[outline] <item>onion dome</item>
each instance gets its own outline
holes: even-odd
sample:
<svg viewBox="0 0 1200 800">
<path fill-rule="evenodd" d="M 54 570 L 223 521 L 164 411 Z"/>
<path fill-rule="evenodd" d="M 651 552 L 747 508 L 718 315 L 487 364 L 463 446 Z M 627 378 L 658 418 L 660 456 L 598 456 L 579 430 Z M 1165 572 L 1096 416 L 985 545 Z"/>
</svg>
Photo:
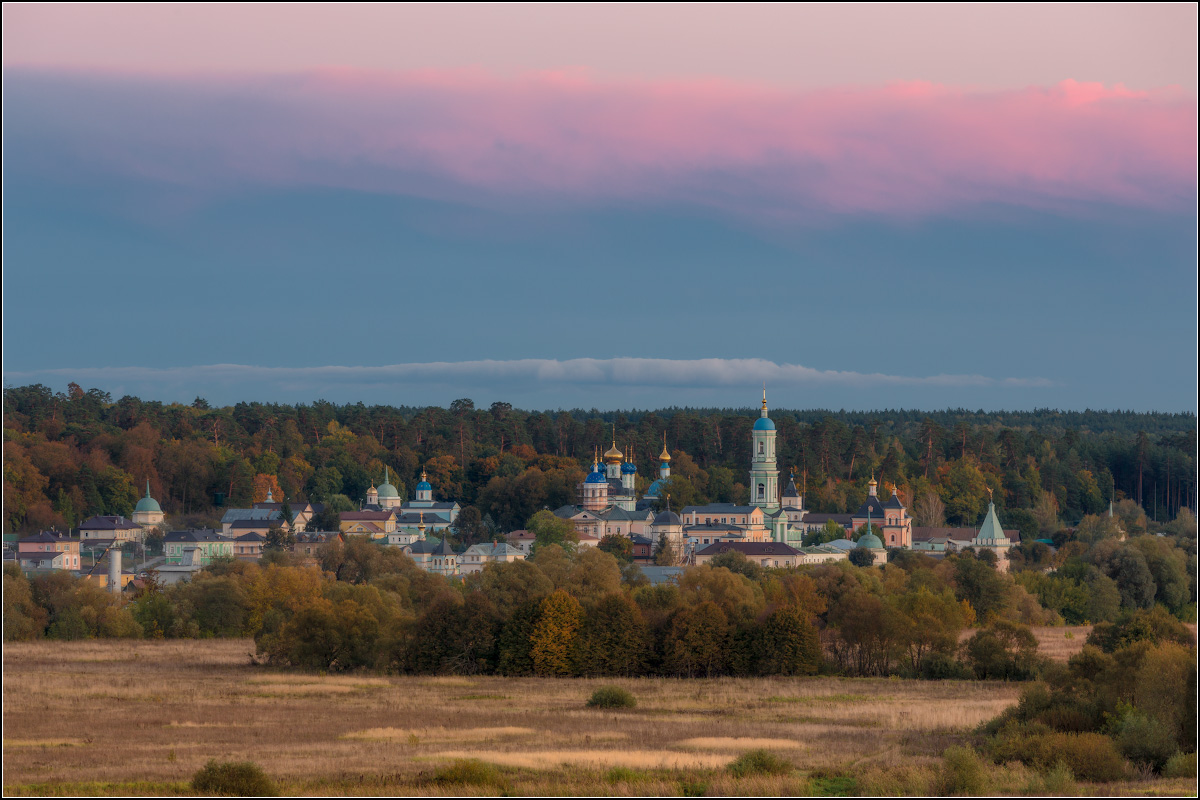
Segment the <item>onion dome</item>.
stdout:
<svg viewBox="0 0 1200 800">
<path fill-rule="evenodd" d="M 135 508 L 135 512 L 150 512 L 161 513 L 161 506 L 150 495 L 150 489 L 149 482 L 147 479 L 146 491 L 146 495 L 140 499 Z"/>
<path fill-rule="evenodd" d="M 883 542 L 873 533 L 870 532 L 863 535 L 857 540 L 857 549 L 884 550 Z"/>
<path fill-rule="evenodd" d="M 663 437 L 663 447 L 662 451 L 659 456 L 659 460 L 662 462 L 668 462 L 672 459 L 667 449 L 666 442 L 666 434 L 664 430 Z"/>
<path fill-rule="evenodd" d="M 633 474 L 637 472 L 636 466 L 632 463 L 627 461 L 622 465 L 621 470 L 622 474 Z"/>
<path fill-rule="evenodd" d="M 416 489 L 419 491 L 431 491 L 432 488 L 430 484 L 427 480 L 427 476 L 425 471 L 423 468 L 421 475 L 421 481 L 417 485 Z"/>
<path fill-rule="evenodd" d="M 603 484 L 607 485 L 608 481 L 606 475 L 602 470 L 596 469 L 591 472 L 585 479 L 585 483 L 590 484 Z"/>
<path fill-rule="evenodd" d="M 378 496 L 381 497 L 394 498 L 399 497 L 398 491 L 395 486 L 390 483 L 390 476 L 388 473 L 386 465 L 385 468 L 385 481 L 378 488 Z"/>
<path fill-rule="evenodd" d="M 620 450 L 616 447 L 614 442 L 612 447 L 607 451 L 603 455 L 605 462 L 613 464 L 620 463 L 623 461 L 624 457 Z"/>
<path fill-rule="evenodd" d="M 878 486 L 878 482 L 875 480 L 873 476 L 872 476 L 870 480 L 868 485 L 871 486 Z"/>
</svg>

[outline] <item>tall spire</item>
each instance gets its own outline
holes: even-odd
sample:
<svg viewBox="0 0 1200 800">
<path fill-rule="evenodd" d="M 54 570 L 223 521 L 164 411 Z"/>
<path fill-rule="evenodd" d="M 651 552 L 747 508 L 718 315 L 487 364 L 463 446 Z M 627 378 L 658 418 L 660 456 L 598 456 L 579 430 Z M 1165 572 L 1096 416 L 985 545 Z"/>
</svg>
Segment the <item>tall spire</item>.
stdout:
<svg viewBox="0 0 1200 800">
<path fill-rule="evenodd" d="M 390 483 L 390 476 L 389 474 L 387 465 L 385 463 L 385 483 Z"/>
<path fill-rule="evenodd" d="M 761 413 L 759 415 L 763 418 L 768 417 L 768 408 L 766 396 L 765 381 L 763 385 Z"/>
<path fill-rule="evenodd" d="M 147 477 L 146 484 L 146 497 L 149 498 L 150 496 L 150 483 Z M 1111 510 L 1111 502 L 1110 504 L 1110 512 Z M 1110 515 L 1111 517 L 1111 512 Z"/>
</svg>

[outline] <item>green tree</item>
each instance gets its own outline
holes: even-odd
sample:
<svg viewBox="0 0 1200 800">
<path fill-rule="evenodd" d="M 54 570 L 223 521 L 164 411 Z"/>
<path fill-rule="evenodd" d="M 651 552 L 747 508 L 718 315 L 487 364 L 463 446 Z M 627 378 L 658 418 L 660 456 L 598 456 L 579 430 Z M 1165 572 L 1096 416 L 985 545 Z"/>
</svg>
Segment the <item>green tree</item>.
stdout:
<svg viewBox="0 0 1200 800">
<path fill-rule="evenodd" d="M 679 557 L 676 551 L 676 547 L 665 532 L 660 534 L 654 553 L 654 563 L 658 566 L 675 566 L 678 562 Z"/>
<path fill-rule="evenodd" d="M 802 540 L 802 544 L 806 547 L 818 545 L 846 538 L 846 533 L 844 528 L 832 520 L 827 520 L 822 528 L 805 534 Z"/>
<path fill-rule="evenodd" d="M 578 542 L 578 535 L 573 524 L 568 520 L 561 519 L 549 511 L 543 510 L 530 517 L 526 524 L 526 529 L 536 537 L 533 549 L 545 547 L 549 545 L 557 545 L 571 551 Z"/>
<path fill-rule="evenodd" d="M 849 552 L 849 562 L 857 567 L 869 567 L 873 566 L 876 557 L 873 551 L 863 548 L 855 548 Z"/>
<path fill-rule="evenodd" d="M 627 536 L 619 534 L 606 534 L 601 540 L 598 546 L 598 549 L 611 555 L 621 564 L 629 563 L 633 560 L 632 549 L 632 540 Z"/>
<path fill-rule="evenodd" d="M 967 659 L 979 679 L 1023 680 L 1034 677 L 1040 671 L 1041 663 L 1037 654 L 1038 646 L 1037 641 L 1026 625 L 998 619 L 986 629 L 976 633 L 965 645 Z"/>
<path fill-rule="evenodd" d="M 717 604 L 711 601 L 705 601 L 694 607 L 686 607 L 678 610 L 672 619 L 664 644 L 665 666 L 669 673 L 684 677 L 712 677 L 727 670 L 729 636 L 728 619 Z"/>
<path fill-rule="evenodd" d="M 815 675 L 821 663 L 821 648 L 816 630 L 803 611 L 797 606 L 787 605 L 776 609 L 761 624 L 757 637 L 757 672 L 764 675 Z"/>
<path fill-rule="evenodd" d="M 575 663 L 577 673 L 586 676 L 635 676 L 643 673 L 649 645 L 647 626 L 637 605 L 622 593 L 613 593 L 601 598 L 585 617 L 576 641 Z"/>
</svg>

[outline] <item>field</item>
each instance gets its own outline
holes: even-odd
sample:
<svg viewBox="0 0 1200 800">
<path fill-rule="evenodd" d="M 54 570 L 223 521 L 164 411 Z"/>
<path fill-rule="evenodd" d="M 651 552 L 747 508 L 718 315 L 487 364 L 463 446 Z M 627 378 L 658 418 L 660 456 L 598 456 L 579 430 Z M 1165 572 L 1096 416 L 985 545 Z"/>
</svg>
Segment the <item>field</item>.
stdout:
<svg viewBox="0 0 1200 800">
<path fill-rule="evenodd" d="M 249 640 L 168 641 L 111 641 L 12 643 L 4 651 L 4 794 L 190 794 L 189 778 L 210 759 L 257 762 L 287 793 L 331 795 L 609 794 L 613 795 L 917 793 L 929 791 L 946 747 L 970 740 L 970 729 L 1017 700 L 1019 684 L 850 679 L 575 680 L 442 677 L 325 676 L 285 673 L 253 665 Z M 734 777 L 726 765 L 756 747 L 771 750 L 796 767 L 786 774 Z M 1074 787 L 1087 794 L 1191 794 L 1195 782 L 1160 780 Z M 1036 775 L 1019 767 L 994 767 L 990 778 L 993 791 L 1012 793 L 1046 791 Z M 584 707 L 595 687 L 614 683 L 630 690 L 639 700 L 635 709 L 607 712 Z"/>
</svg>

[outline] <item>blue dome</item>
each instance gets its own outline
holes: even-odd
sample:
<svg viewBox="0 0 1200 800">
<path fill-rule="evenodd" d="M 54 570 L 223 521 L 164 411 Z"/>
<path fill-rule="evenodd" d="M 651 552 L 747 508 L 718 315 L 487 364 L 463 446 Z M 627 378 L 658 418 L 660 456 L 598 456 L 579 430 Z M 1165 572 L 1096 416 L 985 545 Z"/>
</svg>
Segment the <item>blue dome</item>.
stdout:
<svg viewBox="0 0 1200 800">
<path fill-rule="evenodd" d="M 661 479 L 658 479 L 651 484 L 647 489 L 646 496 L 651 497 L 656 497 L 661 496 L 662 486 L 665 480 Z"/>
<path fill-rule="evenodd" d="M 768 430 L 772 431 L 776 429 L 772 420 L 766 417 L 761 417 L 753 424 L 753 430 Z"/>
<path fill-rule="evenodd" d="M 635 465 L 631 463 L 627 462 L 622 465 L 621 472 L 624 474 L 631 474 L 636 473 L 637 470 Z"/>
<path fill-rule="evenodd" d="M 427 481 L 422 480 L 418 483 L 416 487 L 416 491 L 431 491 L 431 484 Z"/>
<path fill-rule="evenodd" d="M 607 478 L 604 472 L 598 470 L 590 473 L 585 480 L 585 483 L 592 484 L 602 483 L 607 484 Z"/>
</svg>

